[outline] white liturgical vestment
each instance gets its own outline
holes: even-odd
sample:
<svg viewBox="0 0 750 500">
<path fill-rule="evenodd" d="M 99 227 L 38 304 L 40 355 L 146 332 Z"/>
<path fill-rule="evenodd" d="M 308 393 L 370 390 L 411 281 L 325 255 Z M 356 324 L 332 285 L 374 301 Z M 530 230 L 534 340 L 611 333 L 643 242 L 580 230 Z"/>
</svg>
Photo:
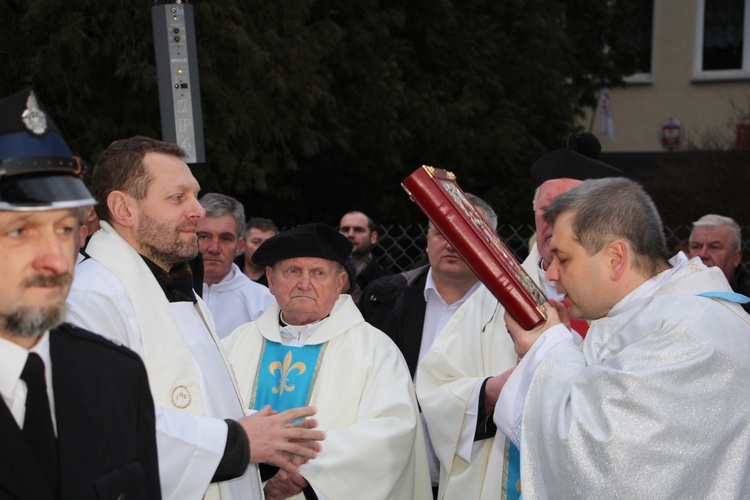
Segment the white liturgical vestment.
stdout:
<svg viewBox="0 0 750 500">
<path fill-rule="evenodd" d="M 162 494 L 164 499 L 261 499 L 262 495 L 257 467 L 251 464 L 244 475 L 229 481 L 209 483 L 224 453 L 227 436 L 226 418 L 241 419 L 244 412 L 234 379 L 213 326 L 212 316 L 202 301 L 170 303 L 151 271 L 137 252 L 115 232 L 109 224 L 101 221 L 102 228 L 93 235 L 87 248 L 90 258 L 78 265 L 68 301 L 68 321 L 109 338 L 132 349 L 142 357 L 146 366 L 156 409 L 156 433 Z"/>
<path fill-rule="evenodd" d="M 517 359 L 513 343 L 506 329 L 503 317 L 504 309 L 485 286 L 481 286 L 452 317 L 418 367 L 417 376 L 417 393 L 434 449 L 441 463 L 439 498 L 499 499 L 503 486 L 504 471 L 508 465 L 506 459 L 508 441 L 498 430 L 497 437 L 474 441 L 474 434 L 477 423 L 478 399 L 482 383 L 488 377 L 500 374 L 516 365 Z M 522 265 L 534 282 L 539 286 L 539 255 L 534 244 L 529 256 Z"/>
<path fill-rule="evenodd" d="M 295 345 L 303 343 L 305 347 L 322 344 L 309 403 L 318 409 L 314 417 L 326 434 L 319 455 L 301 466 L 300 472 L 315 490 L 330 500 L 346 499 L 383 500 L 387 499 L 420 500 L 432 498 L 419 416 L 408 368 L 396 346 L 385 334 L 366 323 L 349 295 L 341 295 L 331 314 L 306 332 Z M 279 319 L 279 306 L 275 303 L 255 322 L 240 327 L 224 340 L 230 360 L 235 369 L 242 394 L 249 406 L 253 400 L 256 377 L 265 341 L 289 345 L 282 337 Z M 289 369 L 289 378 L 283 379 L 288 392 L 299 385 L 294 369 Z M 295 359 L 290 358 L 285 365 L 296 366 Z M 303 498 L 302 493 L 293 498 Z"/>
<path fill-rule="evenodd" d="M 202 298 L 211 312 L 216 324 L 216 330 L 219 337 L 224 338 L 241 325 L 256 320 L 275 300 L 268 288 L 249 279 L 239 268 L 236 264 L 232 264 L 230 272 L 218 283 L 211 285 L 204 283 Z"/>
<path fill-rule="evenodd" d="M 674 267 L 650 279 L 617 303 L 607 316 L 592 323 L 585 341 L 579 345 L 571 341 L 565 326 L 557 325 L 544 331 L 505 384 L 495 410 L 495 421 L 521 448 L 523 496 L 527 499 L 566 498 L 603 499 L 750 498 L 750 383 L 750 318 L 740 305 L 699 295 L 708 292 L 732 292 L 720 268 L 704 266 L 698 258 L 689 261 L 681 254 L 669 261 Z"/>
</svg>

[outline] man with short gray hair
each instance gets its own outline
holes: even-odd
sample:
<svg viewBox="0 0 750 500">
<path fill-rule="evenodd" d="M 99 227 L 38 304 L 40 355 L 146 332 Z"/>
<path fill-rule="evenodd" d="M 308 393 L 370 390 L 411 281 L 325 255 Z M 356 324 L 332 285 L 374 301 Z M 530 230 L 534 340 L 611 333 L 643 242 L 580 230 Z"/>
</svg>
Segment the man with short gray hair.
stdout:
<svg viewBox="0 0 750 500">
<path fill-rule="evenodd" d="M 218 336 L 223 339 L 239 326 L 257 319 L 275 301 L 267 287 L 251 281 L 233 261 L 236 255 L 244 250 L 243 235 L 245 223 L 244 207 L 238 200 L 222 194 L 208 193 L 201 198 L 200 202 L 206 212 L 205 217 L 197 222 L 198 245 L 201 252 L 204 269 L 202 298 L 214 317 Z"/>
<path fill-rule="evenodd" d="M 729 217 L 713 214 L 708 214 L 693 222 L 693 227 L 689 241 L 689 257 L 699 257 L 706 266 L 716 266 L 721 269 L 735 292 L 750 296 L 750 284 L 746 278 L 742 262 L 741 237 L 741 229 L 735 220 Z M 748 310 L 750 305 L 743 306 Z"/>
</svg>

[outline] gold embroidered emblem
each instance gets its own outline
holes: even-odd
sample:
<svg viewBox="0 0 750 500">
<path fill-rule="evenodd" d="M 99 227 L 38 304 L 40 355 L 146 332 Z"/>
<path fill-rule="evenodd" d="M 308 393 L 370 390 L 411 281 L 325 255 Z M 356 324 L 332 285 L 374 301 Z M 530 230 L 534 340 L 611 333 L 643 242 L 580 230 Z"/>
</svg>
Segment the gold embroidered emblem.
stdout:
<svg viewBox="0 0 750 500">
<path fill-rule="evenodd" d="M 288 385 L 288 381 L 292 371 L 296 369 L 301 376 L 306 370 L 305 364 L 301 362 L 292 363 L 292 354 L 290 350 L 285 356 L 283 362 L 283 366 L 279 361 L 275 361 L 269 365 L 269 370 L 272 375 L 279 370 L 281 378 L 279 386 L 271 389 L 274 394 L 282 394 L 286 391 L 290 392 L 295 390 L 295 385 Z"/>
<path fill-rule="evenodd" d="M 191 395 L 187 387 L 183 385 L 179 385 L 172 391 L 171 399 L 173 406 L 179 409 L 184 409 L 188 407 L 191 403 L 192 399 Z"/>
</svg>

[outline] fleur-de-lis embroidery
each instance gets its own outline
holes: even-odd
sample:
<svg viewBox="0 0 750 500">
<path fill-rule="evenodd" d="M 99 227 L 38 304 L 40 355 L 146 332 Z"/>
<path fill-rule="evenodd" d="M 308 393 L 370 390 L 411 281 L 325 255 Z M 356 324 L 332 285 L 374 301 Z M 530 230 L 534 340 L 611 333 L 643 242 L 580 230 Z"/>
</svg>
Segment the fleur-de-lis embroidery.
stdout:
<svg viewBox="0 0 750 500">
<path fill-rule="evenodd" d="M 299 361 L 292 364 L 292 354 L 290 350 L 285 356 L 283 362 L 283 366 L 279 361 L 275 361 L 269 365 L 269 370 L 272 375 L 277 371 L 279 371 L 281 377 L 279 386 L 271 389 L 274 394 L 282 394 L 286 391 L 292 392 L 296 386 L 287 384 L 290 375 L 293 369 L 297 369 L 300 376 L 306 371 L 306 367 L 304 363 Z"/>
</svg>

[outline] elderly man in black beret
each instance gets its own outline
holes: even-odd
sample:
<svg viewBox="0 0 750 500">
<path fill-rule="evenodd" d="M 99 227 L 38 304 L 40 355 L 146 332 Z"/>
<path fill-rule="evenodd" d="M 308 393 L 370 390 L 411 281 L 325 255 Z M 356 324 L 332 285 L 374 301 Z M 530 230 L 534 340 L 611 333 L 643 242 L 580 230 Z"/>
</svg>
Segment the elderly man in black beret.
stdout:
<svg viewBox="0 0 750 500">
<path fill-rule="evenodd" d="M 278 411 L 308 404 L 315 406 L 320 429 L 327 431 L 325 445 L 315 460 L 301 465 L 299 475 L 280 471 L 268 481 L 265 488 L 266 498 L 309 498 L 418 499 L 431 497 L 420 423 L 409 371 L 399 351 L 385 334 L 366 323 L 349 295 L 340 295 L 345 279 L 345 264 L 352 247 L 350 240 L 325 224 L 306 224 L 281 233 L 265 241 L 251 257 L 256 264 L 265 266 L 270 290 L 277 302 L 256 321 L 238 328 L 225 342 L 247 408 L 260 409 L 268 405 Z"/>
</svg>

